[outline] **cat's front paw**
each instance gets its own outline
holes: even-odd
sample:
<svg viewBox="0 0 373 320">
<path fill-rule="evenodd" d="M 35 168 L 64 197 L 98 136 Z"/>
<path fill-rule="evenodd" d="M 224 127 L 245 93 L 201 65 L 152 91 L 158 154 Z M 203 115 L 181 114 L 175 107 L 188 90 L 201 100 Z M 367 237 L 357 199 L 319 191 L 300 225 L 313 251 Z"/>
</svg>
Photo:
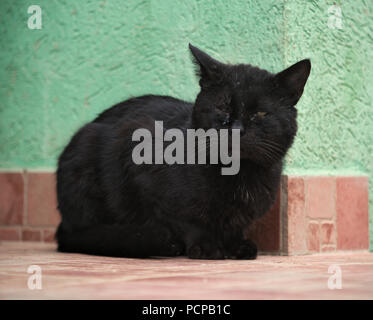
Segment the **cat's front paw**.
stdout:
<svg viewBox="0 0 373 320">
<path fill-rule="evenodd" d="M 160 256 L 171 257 L 175 256 L 179 256 L 183 254 L 184 252 L 184 245 L 181 243 L 174 241 L 170 241 L 163 246 L 160 253 Z"/>
<path fill-rule="evenodd" d="M 235 248 L 233 252 L 231 252 L 229 258 L 246 260 L 256 259 L 257 255 L 257 247 L 255 243 L 250 240 L 242 240 Z"/>
<path fill-rule="evenodd" d="M 192 259 L 211 259 L 213 260 L 224 259 L 224 254 L 222 249 L 215 245 L 207 243 L 202 243 L 204 244 L 194 244 L 190 247 L 189 248 L 187 252 L 188 257 Z"/>
</svg>

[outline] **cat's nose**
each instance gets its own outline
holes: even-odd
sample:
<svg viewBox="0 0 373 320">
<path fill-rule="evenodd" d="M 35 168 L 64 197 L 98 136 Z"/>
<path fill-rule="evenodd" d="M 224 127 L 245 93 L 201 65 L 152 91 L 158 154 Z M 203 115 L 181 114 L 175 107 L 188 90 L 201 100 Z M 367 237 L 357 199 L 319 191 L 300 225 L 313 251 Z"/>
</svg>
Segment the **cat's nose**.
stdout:
<svg viewBox="0 0 373 320">
<path fill-rule="evenodd" d="M 231 128 L 233 129 L 237 129 L 240 130 L 240 134 L 243 135 L 245 133 L 245 129 L 243 125 L 241 120 L 235 120 L 233 123 Z"/>
</svg>

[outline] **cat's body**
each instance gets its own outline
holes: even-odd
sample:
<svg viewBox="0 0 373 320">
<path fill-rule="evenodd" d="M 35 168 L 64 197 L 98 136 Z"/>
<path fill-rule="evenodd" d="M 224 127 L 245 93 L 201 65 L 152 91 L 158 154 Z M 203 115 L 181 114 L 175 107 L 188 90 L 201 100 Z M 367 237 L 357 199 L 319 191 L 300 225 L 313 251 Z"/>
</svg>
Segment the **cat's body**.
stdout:
<svg viewBox="0 0 373 320">
<path fill-rule="evenodd" d="M 63 219 L 56 234 L 60 251 L 129 257 L 167 256 L 186 255 L 192 258 L 255 258 L 257 250 L 255 244 L 245 238 L 244 233 L 252 220 L 265 214 L 274 203 L 281 176 L 283 157 L 292 143 L 296 130 L 296 111 L 293 107 L 300 96 L 299 92 L 289 98 L 286 114 L 273 116 L 272 123 L 255 123 L 255 114 L 270 113 L 270 100 L 274 99 L 287 103 L 281 88 L 272 83 L 274 75 L 250 66 L 231 66 L 218 76 L 209 72 L 208 68 L 216 72 L 214 65 L 218 63 L 196 48 L 190 47 L 201 69 L 201 84 L 202 90 L 194 104 L 168 97 L 151 95 L 130 99 L 109 109 L 78 131 L 60 157 L 57 174 L 57 185 L 58 203 Z M 134 130 L 140 128 L 154 129 L 154 121 L 163 121 L 164 129 L 179 128 L 185 133 L 186 129 L 241 128 L 241 159 L 240 170 L 237 175 L 221 175 L 220 165 L 160 164 L 134 164 L 131 158 L 133 147 L 137 144 L 130 139 Z M 234 81 L 233 89 L 240 82 L 251 89 L 253 94 L 235 95 L 227 79 L 223 85 L 221 80 L 223 76 Z M 229 111 L 227 106 L 233 99 L 239 110 L 233 107 Z M 243 125 L 244 119 L 251 119 L 251 128 Z M 268 134 L 272 130 L 276 131 L 275 139 L 270 140 Z M 300 70 L 307 75 L 301 86 L 301 92 L 310 70 Z M 253 106 L 254 102 L 263 101 L 260 109 Z M 259 83 L 253 82 L 253 77 L 259 77 Z M 229 113 L 230 123 L 223 119 Z M 245 113 L 250 106 L 254 112 Z M 211 83 L 219 83 L 219 90 Z M 238 73 L 244 67 L 246 72 Z M 244 83 L 252 81 L 251 86 Z"/>
</svg>

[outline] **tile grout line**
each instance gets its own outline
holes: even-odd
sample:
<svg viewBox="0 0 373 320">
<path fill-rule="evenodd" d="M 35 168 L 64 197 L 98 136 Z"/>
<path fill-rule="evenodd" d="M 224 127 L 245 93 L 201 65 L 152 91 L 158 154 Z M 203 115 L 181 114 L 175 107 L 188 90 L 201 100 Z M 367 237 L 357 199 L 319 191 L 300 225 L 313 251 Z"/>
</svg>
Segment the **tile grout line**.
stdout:
<svg viewBox="0 0 373 320">
<path fill-rule="evenodd" d="M 338 177 L 333 178 L 334 182 L 333 198 L 334 204 L 334 212 L 333 219 L 335 231 L 334 233 L 335 233 L 333 241 L 334 241 L 335 251 L 337 250 L 338 238 L 337 219 L 337 200 L 338 202 L 337 193 L 337 185 Z"/>
<path fill-rule="evenodd" d="M 305 244 L 305 253 L 308 254 L 310 253 L 308 246 L 309 238 L 309 232 L 310 219 L 308 213 L 308 204 L 307 200 L 308 188 L 308 181 L 306 176 L 303 176 L 304 190 L 304 209 L 305 225 L 305 240 L 304 238 Z"/>
<path fill-rule="evenodd" d="M 24 205 L 23 218 L 23 222 L 22 227 L 20 233 L 20 240 L 23 241 L 23 231 L 24 227 L 28 225 L 28 219 L 27 215 L 28 207 L 28 174 L 26 169 L 23 169 L 23 173 L 24 191 Z"/>
</svg>

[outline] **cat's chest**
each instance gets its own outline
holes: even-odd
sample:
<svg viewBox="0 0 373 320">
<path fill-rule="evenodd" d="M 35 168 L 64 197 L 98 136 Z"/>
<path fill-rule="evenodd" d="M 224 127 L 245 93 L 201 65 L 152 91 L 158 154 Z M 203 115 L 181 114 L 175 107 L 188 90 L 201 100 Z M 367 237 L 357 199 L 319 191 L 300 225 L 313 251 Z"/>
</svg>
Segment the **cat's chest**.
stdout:
<svg viewBox="0 0 373 320">
<path fill-rule="evenodd" d="M 235 184 L 223 186 L 221 193 L 217 195 L 218 209 L 221 210 L 224 216 L 233 217 L 241 216 L 243 220 L 250 219 L 248 220 L 255 219 L 265 214 L 273 204 L 276 198 L 281 174 L 280 172 L 264 172 L 266 173 L 261 175 L 257 173 L 252 175 L 246 174 L 243 176 L 238 178 Z"/>
<path fill-rule="evenodd" d="M 235 188 L 231 194 L 230 201 L 232 204 L 241 207 L 251 209 L 255 209 L 260 207 L 264 203 L 269 202 L 273 196 L 272 190 L 266 185 L 260 181 L 253 181 L 255 182 L 244 183 L 239 185 Z"/>
</svg>

